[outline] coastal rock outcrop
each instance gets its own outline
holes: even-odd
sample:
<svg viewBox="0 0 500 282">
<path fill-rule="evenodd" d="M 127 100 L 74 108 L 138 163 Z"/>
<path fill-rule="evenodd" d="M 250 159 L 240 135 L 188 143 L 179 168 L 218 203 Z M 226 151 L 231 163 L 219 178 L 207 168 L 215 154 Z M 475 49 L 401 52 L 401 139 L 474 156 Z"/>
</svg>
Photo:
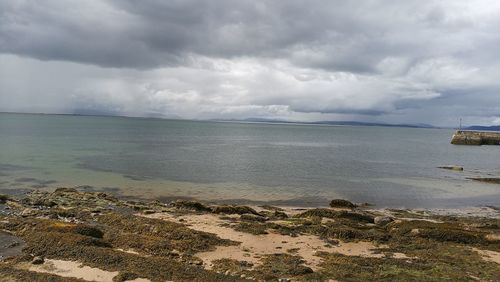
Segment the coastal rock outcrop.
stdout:
<svg viewBox="0 0 500 282">
<path fill-rule="evenodd" d="M 330 203 L 330 207 L 335 208 L 354 208 L 358 206 L 348 200 L 340 199 L 332 199 Z"/>
</svg>

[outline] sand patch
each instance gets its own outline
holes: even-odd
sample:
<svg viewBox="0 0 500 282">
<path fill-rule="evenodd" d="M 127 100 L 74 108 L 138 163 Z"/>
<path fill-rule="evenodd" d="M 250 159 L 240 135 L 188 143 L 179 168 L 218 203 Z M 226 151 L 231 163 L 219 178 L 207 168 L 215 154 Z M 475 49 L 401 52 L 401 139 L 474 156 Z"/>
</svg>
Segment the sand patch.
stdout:
<svg viewBox="0 0 500 282">
<path fill-rule="evenodd" d="M 78 278 L 89 281 L 112 282 L 113 278 L 119 273 L 117 272 L 112 272 L 86 266 L 83 266 L 81 262 L 58 260 L 50 259 L 46 259 L 44 264 L 38 265 L 30 265 L 29 268 L 30 271 L 46 273 L 54 274 L 59 276 L 66 277 L 71 277 Z"/>
<path fill-rule="evenodd" d="M 493 251 L 489 250 L 483 250 L 475 248 L 473 248 L 471 249 L 475 251 L 484 259 L 482 260 L 498 263 L 496 264 L 500 264 L 500 252 Z"/>
<path fill-rule="evenodd" d="M 114 249 L 117 251 L 118 251 L 131 254 L 139 255 L 140 253 L 132 249 L 127 249 L 127 250 L 119 248 Z"/>
<path fill-rule="evenodd" d="M 98 268 L 94 268 L 87 266 L 83 266 L 83 264 L 78 262 L 72 261 L 59 260 L 51 259 L 45 259 L 45 262 L 40 265 L 25 264 L 22 268 L 26 267 L 29 271 L 53 274 L 63 277 L 69 277 L 82 279 L 88 281 L 109 282 L 113 282 L 113 278 L 120 272 L 114 272 L 102 270 Z M 128 280 L 128 282 L 150 282 L 149 279 L 142 278 L 138 278 L 133 280 Z"/>
<path fill-rule="evenodd" d="M 304 264 L 316 271 L 322 259 L 314 254 L 319 251 L 340 253 L 345 255 L 371 257 L 383 257 L 383 254 L 376 254 L 372 250 L 377 248 L 372 242 L 341 243 L 335 246 L 327 244 L 317 236 L 311 235 L 302 235 L 294 237 L 273 233 L 262 235 L 255 235 L 237 231 L 229 227 L 221 226 L 230 222 L 212 214 L 190 215 L 175 216 L 165 213 L 157 214 L 147 215 L 146 217 L 162 219 L 186 224 L 191 229 L 215 234 L 221 238 L 241 242 L 239 246 L 220 246 L 214 251 L 198 253 L 196 256 L 202 259 L 206 268 L 212 268 L 212 261 L 223 258 L 227 258 L 251 262 L 256 265 L 260 263 L 260 259 L 263 255 L 279 253 L 285 253 L 289 250 L 293 250 L 293 254 L 299 255 L 307 262 Z M 238 215 L 230 217 L 238 218 Z"/>
<path fill-rule="evenodd" d="M 500 241 L 500 234 L 487 234 L 485 237 L 487 240 L 492 241 Z"/>
</svg>

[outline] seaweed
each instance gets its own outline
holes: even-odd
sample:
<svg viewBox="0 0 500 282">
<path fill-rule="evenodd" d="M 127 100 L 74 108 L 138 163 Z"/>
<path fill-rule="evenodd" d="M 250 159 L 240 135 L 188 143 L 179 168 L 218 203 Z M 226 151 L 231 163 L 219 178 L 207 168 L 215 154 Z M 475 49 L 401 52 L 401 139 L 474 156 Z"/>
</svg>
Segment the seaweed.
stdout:
<svg viewBox="0 0 500 282">
<path fill-rule="evenodd" d="M 318 208 L 316 209 L 311 209 L 297 215 L 295 216 L 299 218 L 316 217 L 322 217 L 334 219 L 339 218 L 349 219 L 354 221 L 370 223 L 374 223 L 374 216 L 367 213 L 356 212 L 348 211 L 343 211 L 345 210 L 340 211 L 322 208 Z"/>
<path fill-rule="evenodd" d="M 152 246 L 151 242 L 155 241 L 153 245 L 165 247 L 172 246 L 167 250 L 175 249 L 184 252 L 192 253 L 211 250 L 218 245 L 233 245 L 237 243 L 225 239 L 221 239 L 214 234 L 192 230 L 181 224 L 158 219 L 154 219 L 135 216 L 129 216 L 113 213 L 109 213 L 97 217 L 98 222 L 107 226 L 106 237 L 120 247 L 131 247 L 137 245 L 139 241 L 145 243 L 144 250 Z M 138 240 L 135 243 L 130 238 Z M 168 245 L 162 241 L 169 241 Z"/>
<path fill-rule="evenodd" d="M 315 278 L 309 276 L 314 273 L 310 267 L 304 266 L 304 260 L 300 256 L 296 256 L 282 253 L 283 254 L 273 254 L 264 256 L 261 260 L 262 264 L 256 267 L 253 274 L 254 274 L 256 278 L 265 280 L 267 281 L 272 280 L 276 280 L 282 278 L 300 278 L 300 280 L 312 280 Z"/>
<path fill-rule="evenodd" d="M 266 225 L 254 222 L 240 222 L 233 227 L 237 231 L 258 235 L 268 234 Z"/>
</svg>

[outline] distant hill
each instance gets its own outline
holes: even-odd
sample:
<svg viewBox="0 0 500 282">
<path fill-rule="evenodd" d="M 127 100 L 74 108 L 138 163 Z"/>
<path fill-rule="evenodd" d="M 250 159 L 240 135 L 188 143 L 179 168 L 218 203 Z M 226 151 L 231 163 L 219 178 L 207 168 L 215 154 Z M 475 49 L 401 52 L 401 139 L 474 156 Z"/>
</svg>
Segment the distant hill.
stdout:
<svg viewBox="0 0 500 282">
<path fill-rule="evenodd" d="M 309 122 L 287 121 L 274 119 L 256 118 L 246 118 L 248 119 L 234 120 L 236 119 L 224 120 L 216 120 L 218 121 L 243 122 L 266 123 L 272 123 L 295 124 L 310 124 L 327 125 L 350 126 L 371 126 L 392 127 L 396 127 L 419 128 L 437 128 L 427 124 L 397 124 L 375 123 L 366 122 L 350 121 L 325 121 Z"/>
<path fill-rule="evenodd" d="M 500 125 L 496 125 L 498 126 L 471 126 L 464 129 L 468 130 L 474 130 L 491 131 L 500 131 Z"/>
</svg>

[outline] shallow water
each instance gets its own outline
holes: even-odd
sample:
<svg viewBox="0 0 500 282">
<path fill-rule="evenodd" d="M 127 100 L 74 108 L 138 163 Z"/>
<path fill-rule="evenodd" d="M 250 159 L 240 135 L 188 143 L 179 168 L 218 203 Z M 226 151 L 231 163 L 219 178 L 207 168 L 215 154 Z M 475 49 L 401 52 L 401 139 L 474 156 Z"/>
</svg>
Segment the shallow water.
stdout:
<svg viewBox="0 0 500 282">
<path fill-rule="evenodd" d="M 453 131 L 446 129 L 425 129 L 378 127 L 356 127 L 280 124 L 263 124 L 181 121 L 136 118 L 0 114 L 0 188 L 12 192 L 25 188 L 46 189 L 63 186 L 83 186 L 87 190 L 103 190 L 125 195 L 155 198 L 193 197 L 206 200 L 252 202 L 269 201 L 280 204 L 299 205 L 323 205 L 331 198 L 338 197 L 390 207 L 454 207 L 484 205 L 500 205 L 500 185 L 479 183 L 464 179 L 470 176 L 500 176 L 500 146 L 455 146 L 448 144 Z M 464 173 L 435 168 L 449 163 L 465 166 Z"/>
</svg>

